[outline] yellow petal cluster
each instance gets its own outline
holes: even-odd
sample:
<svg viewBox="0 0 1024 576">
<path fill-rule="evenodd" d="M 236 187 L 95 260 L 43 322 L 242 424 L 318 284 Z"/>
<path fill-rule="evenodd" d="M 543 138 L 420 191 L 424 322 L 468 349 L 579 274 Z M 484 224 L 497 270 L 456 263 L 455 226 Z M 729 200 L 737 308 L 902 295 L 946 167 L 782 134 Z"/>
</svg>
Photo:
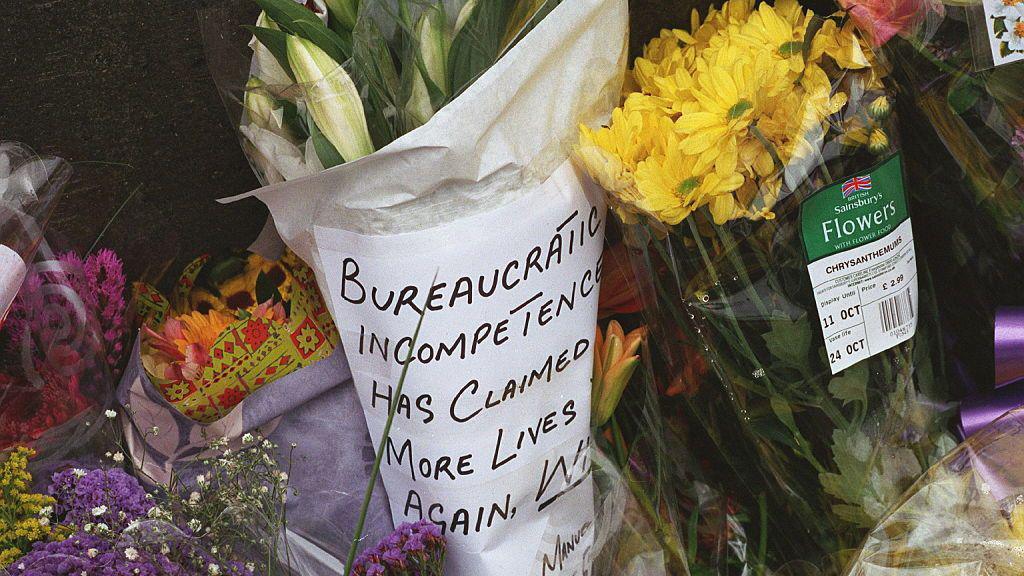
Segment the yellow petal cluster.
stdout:
<svg viewBox="0 0 1024 576">
<path fill-rule="evenodd" d="M 24 447 L 18 447 L 8 454 L 5 461 L 0 464 L 0 568 L 6 566 L 29 551 L 33 542 L 51 539 L 53 534 L 48 515 L 41 514 L 44 508 L 53 506 L 55 500 L 49 496 L 28 492 L 32 479 L 27 469 L 29 459 L 36 453 L 32 450 Z"/>
<path fill-rule="evenodd" d="M 848 96 L 834 80 L 851 70 L 871 71 L 872 65 L 851 25 L 839 26 L 834 19 L 821 20 L 793 0 L 778 0 L 773 4 L 751 0 L 730 0 L 701 19 L 696 10 L 692 13 L 690 30 L 664 30 L 648 44 L 631 73 L 638 90 L 627 95 L 607 126 L 596 130 L 583 126 L 576 157 L 609 193 L 611 205 L 627 223 L 645 217 L 673 226 L 705 206 L 718 225 L 739 218 L 773 218 L 772 209 L 782 190 L 782 166 L 817 155 L 832 116 L 846 107 Z"/>
</svg>

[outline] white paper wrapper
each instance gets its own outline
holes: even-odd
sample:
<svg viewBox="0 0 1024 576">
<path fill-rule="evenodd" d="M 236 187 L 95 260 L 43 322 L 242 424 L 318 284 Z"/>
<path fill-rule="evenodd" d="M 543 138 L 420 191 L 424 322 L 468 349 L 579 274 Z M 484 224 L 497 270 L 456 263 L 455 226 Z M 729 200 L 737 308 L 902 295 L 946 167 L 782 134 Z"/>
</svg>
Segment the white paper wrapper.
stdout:
<svg viewBox="0 0 1024 576">
<path fill-rule="evenodd" d="M 18 254 L 6 246 L 0 244 L 0 325 L 1 325 L 24 279 L 26 271 L 25 263 Z"/>
<path fill-rule="evenodd" d="M 589 393 L 604 217 L 602 197 L 567 161 L 580 123 L 600 124 L 618 102 L 626 59 L 628 20 L 626 0 L 576 0 L 562 3 L 466 91 L 423 126 L 372 155 L 304 179 L 272 185 L 252 193 L 268 205 L 283 240 L 314 268 L 339 327 L 374 442 L 379 442 L 388 406 L 388 390 L 396 386 L 405 353 L 422 309 L 431 302 L 416 349 L 431 345 L 435 360 L 413 362 L 408 374 L 382 472 L 395 522 L 424 517 L 444 524 L 450 541 L 448 573 L 455 576 L 583 574 L 588 571 L 594 532 L 589 443 Z M 462 333 L 467 337 L 467 352 L 436 358 L 441 343 L 450 348 Z M 457 291 L 461 277 L 472 278 L 471 297 Z M 485 296 L 494 277 L 499 285 Z M 543 366 L 552 357 L 551 376 Z M 406 296 L 413 306 L 396 304 Z M 488 336 L 477 330 L 490 323 Z M 366 291 L 360 300 L 356 283 Z"/>
</svg>

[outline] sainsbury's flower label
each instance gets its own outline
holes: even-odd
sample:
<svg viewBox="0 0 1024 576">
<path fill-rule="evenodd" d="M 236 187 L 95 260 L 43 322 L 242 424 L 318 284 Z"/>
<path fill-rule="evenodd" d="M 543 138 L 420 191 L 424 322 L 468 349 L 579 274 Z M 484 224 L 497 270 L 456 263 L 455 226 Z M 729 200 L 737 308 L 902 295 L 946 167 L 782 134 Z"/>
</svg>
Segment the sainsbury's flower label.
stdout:
<svg viewBox="0 0 1024 576">
<path fill-rule="evenodd" d="M 25 263 L 19 255 L 7 246 L 0 245 L 0 324 L 2 324 L 11 304 L 22 284 L 26 271 Z"/>
<path fill-rule="evenodd" d="M 991 50 L 993 62 L 996 66 L 1024 59 L 1024 0 L 983 0 L 982 4 L 984 8 L 984 23 L 987 39 Z"/>
<path fill-rule="evenodd" d="M 385 447 L 381 473 L 395 523 L 428 519 L 441 527 L 449 541 L 445 573 L 454 576 L 581 576 L 589 572 L 595 532 L 590 453 L 590 392 L 605 216 L 602 194 L 567 161 L 543 184 L 520 199 L 491 211 L 418 232 L 371 236 L 320 226 L 313 228 L 324 275 L 320 282 L 338 325 L 373 442 L 379 445 L 390 407 L 398 407 Z M 406 364 L 408 368 L 401 393 L 396 390 Z M 423 323 L 417 339 L 412 339 L 422 313 Z"/>
<path fill-rule="evenodd" d="M 833 374 L 911 338 L 916 331 L 918 293 L 916 260 L 911 223 L 903 184 L 901 156 L 895 155 L 873 168 L 837 182 L 818 191 L 805 200 L 801 207 L 802 236 L 809 264 L 808 269 L 830 365 Z"/>
</svg>

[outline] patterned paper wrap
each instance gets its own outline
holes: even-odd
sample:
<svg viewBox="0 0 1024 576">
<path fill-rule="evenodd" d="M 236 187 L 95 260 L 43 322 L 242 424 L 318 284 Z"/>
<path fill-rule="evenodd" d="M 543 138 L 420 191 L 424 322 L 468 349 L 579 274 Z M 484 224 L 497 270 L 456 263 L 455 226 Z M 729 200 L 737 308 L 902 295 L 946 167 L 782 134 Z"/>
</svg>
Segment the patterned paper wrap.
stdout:
<svg viewBox="0 0 1024 576">
<path fill-rule="evenodd" d="M 293 255 L 287 253 L 278 264 L 284 269 L 285 279 L 276 287 L 278 294 L 286 291 L 290 307 L 286 323 L 281 323 L 244 312 L 221 333 L 209 350 L 210 360 L 197 380 L 177 379 L 149 374 L 150 379 L 172 406 L 190 418 L 202 422 L 209 422 L 223 416 L 251 393 L 276 380 L 328 357 L 338 345 L 339 337 L 337 329 L 321 297 L 310 269 Z M 150 327 L 157 327 L 167 320 L 168 314 L 190 308 L 195 302 L 194 293 L 196 280 L 210 260 L 204 255 L 188 265 L 177 282 L 170 301 L 150 285 L 136 284 L 136 301 L 140 313 Z M 256 293 L 264 289 L 257 280 Z"/>
</svg>

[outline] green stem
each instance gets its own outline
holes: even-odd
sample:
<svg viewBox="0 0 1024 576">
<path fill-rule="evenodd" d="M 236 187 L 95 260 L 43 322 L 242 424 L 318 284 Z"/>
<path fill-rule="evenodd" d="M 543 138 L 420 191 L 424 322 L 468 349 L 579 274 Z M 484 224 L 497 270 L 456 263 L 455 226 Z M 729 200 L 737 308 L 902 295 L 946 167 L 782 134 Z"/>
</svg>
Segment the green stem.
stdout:
<svg viewBox="0 0 1024 576">
<path fill-rule="evenodd" d="M 628 467 L 624 467 L 623 472 L 626 482 L 637 501 L 644 510 L 649 518 L 655 525 L 655 531 L 659 539 L 672 559 L 682 567 L 687 566 L 684 553 L 680 548 L 676 538 L 672 536 L 672 531 L 667 528 L 663 520 L 641 484 L 633 477 L 632 472 Z"/>
<path fill-rule="evenodd" d="M 765 574 L 766 570 L 767 543 L 768 537 L 768 513 L 766 495 L 763 492 L 758 495 L 758 501 L 760 528 L 757 556 L 757 565 L 756 569 L 759 574 Z"/>
<path fill-rule="evenodd" d="M 613 412 L 610 421 L 611 429 L 613 440 L 613 444 L 616 454 L 617 461 L 620 467 L 624 469 L 628 466 L 628 449 L 616 416 Z"/>
<path fill-rule="evenodd" d="M 351 576 L 359 542 L 361 538 L 375 485 L 379 475 L 383 457 L 393 421 L 400 403 L 396 401 L 391 404 L 376 454 L 374 463 L 364 496 L 345 566 L 345 576 Z M 414 351 L 418 337 L 426 313 L 421 313 L 419 320 L 415 329 L 400 377 L 396 385 L 394 398 L 401 398 L 402 391 L 408 371 L 413 359 Z"/>
</svg>

